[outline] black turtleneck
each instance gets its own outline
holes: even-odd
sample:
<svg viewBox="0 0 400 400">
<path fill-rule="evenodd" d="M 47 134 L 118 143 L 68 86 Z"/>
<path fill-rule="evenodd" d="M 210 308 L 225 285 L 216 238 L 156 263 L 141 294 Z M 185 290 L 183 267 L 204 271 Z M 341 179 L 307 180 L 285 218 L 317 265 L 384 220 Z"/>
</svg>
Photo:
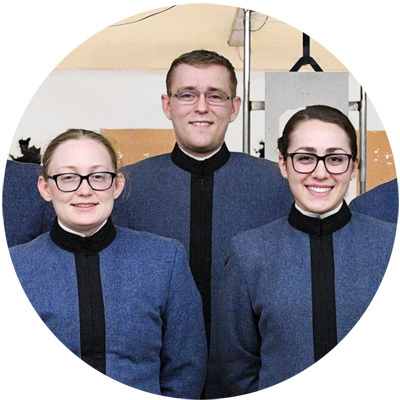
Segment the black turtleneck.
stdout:
<svg viewBox="0 0 400 400">
<path fill-rule="evenodd" d="M 310 235 L 312 286 L 313 322 L 314 342 L 314 358 L 316 362 L 329 352 L 338 343 L 337 334 L 335 288 L 335 268 L 334 263 L 333 240 L 332 234 L 345 226 L 351 220 L 351 213 L 345 201 L 338 212 L 324 219 L 315 218 L 304 215 L 293 205 L 288 219 L 290 224 L 297 229 Z"/>
<path fill-rule="evenodd" d="M 191 174 L 191 201 L 190 224 L 190 245 L 189 258 L 191 270 L 196 284 L 202 297 L 207 339 L 209 342 L 210 335 L 211 313 L 211 277 L 212 255 L 212 220 L 213 200 L 214 172 L 226 164 L 230 156 L 230 152 L 224 143 L 220 150 L 213 156 L 203 161 L 196 160 L 183 153 L 176 144 L 170 158 L 177 166 Z"/>
<path fill-rule="evenodd" d="M 105 374 L 106 370 L 105 344 L 106 334 L 104 307 L 100 272 L 99 257 L 99 252 L 110 245 L 115 238 L 116 234 L 116 230 L 110 217 L 106 224 L 96 233 L 89 237 L 82 237 L 68 232 L 61 228 L 56 220 L 50 232 L 51 238 L 56 245 L 74 254 L 75 258 L 79 302 L 80 326 L 81 358 L 92 367 Z"/>
</svg>

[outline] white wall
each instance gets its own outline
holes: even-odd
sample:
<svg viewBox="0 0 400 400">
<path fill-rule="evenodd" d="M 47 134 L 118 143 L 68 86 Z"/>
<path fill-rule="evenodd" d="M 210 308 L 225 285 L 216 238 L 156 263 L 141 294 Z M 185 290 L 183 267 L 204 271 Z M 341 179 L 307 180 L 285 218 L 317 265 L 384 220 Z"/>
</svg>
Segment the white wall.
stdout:
<svg viewBox="0 0 400 400">
<path fill-rule="evenodd" d="M 18 139 L 31 137 L 30 144 L 43 149 L 50 139 L 69 128 L 83 128 L 98 131 L 102 129 L 146 128 L 153 129 L 169 129 L 173 126 L 163 113 L 161 106 L 161 94 L 165 93 L 165 81 L 166 71 L 89 71 L 55 70 L 46 79 L 35 94 L 27 108 L 19 124 L 9 152 L 15 156 L 20 154 Z M 227 140 L 230 150 L 241 151 L 241 115 L 231 126 Z"/>
<path fill-rule="evenodd" d="M 165 92 L 165 79 L 166 71 L 136 71 L 53 70 L 42 84 L 32 98 L 20 121 L 10 149 L 10 154 L 16 156 L 20 155 L 18 139 L 31 137 L 30 144 L 43 149 L 52 138 L 69 128 L 83 128 L 98 131 L 102 129 L 146 128 L 151 129 L 169 129 L 173 126 L 165 116 L 161 108 L 161 94 Z M 254 149 L 259 147 L 259 140 L 264 138 L 264 111 L 253 111 L 251 115 L 251 152 L 255 155 Z M 226 136 L 228 147 L 233 151 L 242 151 L 242 113 L 231 125 Z M 250 100 L 264 100 L 264 71 L 251 72 Z M 372 106 L 368 106 L 368 129 L 378 130 L 383 129 L 382 125 Z M 350 82 L 350 100 L 358 100 L 359 84 L 351 77 Z M 242 73 L 238 72 L 238 95 L 242 93 Z M 357 124 L 357 115 L 353 115 L 353 118 Z"/>
</svg>

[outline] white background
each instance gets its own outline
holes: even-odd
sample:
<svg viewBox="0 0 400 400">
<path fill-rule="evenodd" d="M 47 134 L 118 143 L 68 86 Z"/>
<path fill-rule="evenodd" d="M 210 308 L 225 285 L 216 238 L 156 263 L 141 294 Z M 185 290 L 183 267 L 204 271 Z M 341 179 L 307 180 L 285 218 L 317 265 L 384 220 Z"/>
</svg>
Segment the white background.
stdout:
<svg viewBox="0 0 400 400">
<path fill-rule="evenodd" d="M 1 127 L 4 140 L 0 149 L 1 183 L 8 151 L 22 115 L 36 91 L 60 60 L 85 40 L 105 27 L 128 16 L 173 4 L 165 1 L 147 1 L 144 5 L 122 0 L 104 1 L 86 1 L 14 0 L 0 5 L 1 53 L 0 71 L 1 85 Z M 398 127 L 398 110 L 400 87 L 397 52 L 400 33 L 396 2 L 384 0 L 375 2 L 336 0 L 332 1 L 310 0 L 297 1 L 271 0 L 267 2 L 229 0 L 217 3 L 231 6 L 246 7 L 277 18 L 308 34 L 338 58 L 351 72 L 362 85 L 373 102 L 390 140 L 396 161 L 399 150 Z M 154 397 L 121 385 L 103 376 L 85 365 L 61 345 L 39 319 L 24 295 L 10 261 L 1 223 L 0 240 L 2 266 L 0 270 L 0 356 L 1 374 L 0 397 L 8 399 L 61 399 L 68 398 L 129 399 L 133 396 Z M 288 381 L 247 397 L 260 398 L 266 396 L 271 400 L 293 398 L 299 399 L 398 399 L 400 394 L 398 361 L 400 357 L 399 290 L 399 269 L 394 260 L 398 260 L 399 246 L 395 245 L 394 253 L 386 275 L 379 291 L 364 317 L 335 350 L 314 366 Z M 186 3 L 174 0 L 173 5 Z"/>
</svg>

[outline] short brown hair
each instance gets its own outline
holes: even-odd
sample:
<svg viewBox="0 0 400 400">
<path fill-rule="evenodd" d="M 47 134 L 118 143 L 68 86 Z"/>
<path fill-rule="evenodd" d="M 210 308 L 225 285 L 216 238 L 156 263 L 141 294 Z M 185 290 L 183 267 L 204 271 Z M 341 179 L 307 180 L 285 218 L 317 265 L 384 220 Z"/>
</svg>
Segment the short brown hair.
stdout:
<svg viewBox="0 0 400 400">
<path fill-rule="evenodd" d="M 173 76 L 173 72 L 177 66 L 183 64 L 187 64 L 193 66 L 198 66 L 219 65 L 227 68 L 230 74 L 230 82 L 231 94 L 232 98 L 236 96 L 237 80 L 234 68 L 230 61 L 221 55 L 213 51 L 205 50 L 196 50 L 183 54 L 177 58 L 173 61 L 167 74 L 166 81 L 167 92 L 168 96 L 171 96 L 171 88 Z"/>
<path fill-rule="evenodd" d="M 58 146 L 70 140 L 75 140 L 79 139 L 86 138 L 93 140 L 103 145 L 109 153 L 113 167 L 117 173 L 118 167 L 118 157 L 116 153 L 109 140 L 104 136 L 100 134 L 93 131 L 82 129 L 70 129 L 63 133 L 62 133 L 52 140 L 46 149 L 42 157 L 43 171 L 42 173 L 44 177 L 47 177 L 50 163 L 53 155 Z"/>
</svg>

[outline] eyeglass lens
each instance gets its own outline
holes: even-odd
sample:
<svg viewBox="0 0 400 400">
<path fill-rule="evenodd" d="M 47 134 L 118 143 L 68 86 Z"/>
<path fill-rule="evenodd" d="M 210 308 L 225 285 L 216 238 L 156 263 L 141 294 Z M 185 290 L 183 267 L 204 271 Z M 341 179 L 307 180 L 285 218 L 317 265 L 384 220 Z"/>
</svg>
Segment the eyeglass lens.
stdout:
<svg viewBox="0 0 400 400">
<path fill-rule="evenodd" d="M 205 92 L 201 92 L 197 90 L 182 90 L 172 96 L 177 98 L 180 102 L 188 104 L 192 104 L 196 103 L 199 99 L 201 94 L 204 93 L 206 101 L 211 104 L 219 104 L 223 103 L 230 98 L 230 97 L 223 92 L 217 90 L 213 90 Z"/>
<path fill-rule="evenodd" d="M 316 169 L 318 161 L 322 160 L 328 172 L 334 174 L 338 174 L 345 173 L 349 166 L 351 155 L 345 154 L 330 154 L 320 157 L 314 154 L 299 153 L 295 153 L 291 156 L 293 161 L 293 166 L 296 171 L 302 173 L 311 173 Z"/>
<path fill-rule="evenodd" d="M 105 172 L 98 172 L 84 176 L 77 174 L 69 173 L 71 174 L 61 174 L 54 177 L 56 181 L 57 187 L 62 191 L 73 191 L 77 190 L 80 186 L 83 180 L 87 180 L 91 189 L 100 191 L 109 189 L 111 186 L 115 175 L 113 173 Z"/>
</svg>

